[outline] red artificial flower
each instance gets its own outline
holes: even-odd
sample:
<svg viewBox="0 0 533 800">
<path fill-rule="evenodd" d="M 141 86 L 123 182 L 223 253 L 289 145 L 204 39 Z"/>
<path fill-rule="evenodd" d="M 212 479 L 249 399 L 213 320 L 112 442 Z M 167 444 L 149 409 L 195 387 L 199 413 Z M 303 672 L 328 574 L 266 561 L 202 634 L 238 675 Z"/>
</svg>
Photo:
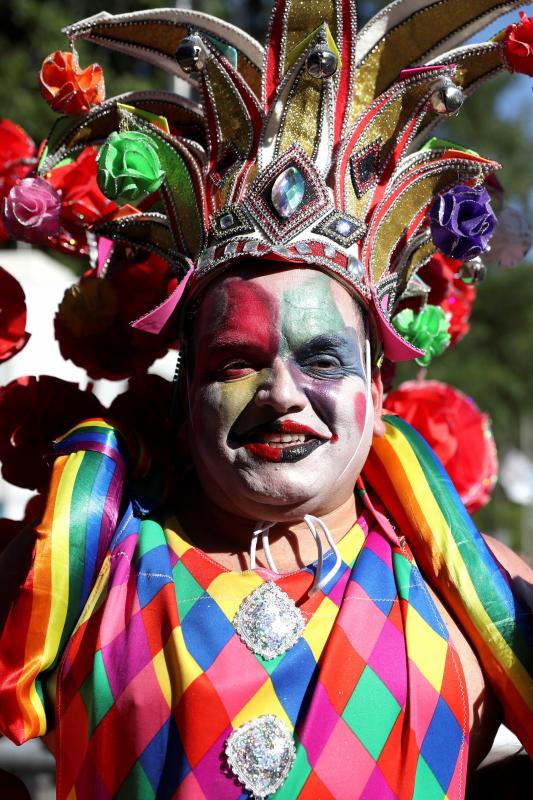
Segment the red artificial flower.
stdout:
<svg viewBox="0 0 533 800">
<path fill-rule="evenodd" d="M 45 507 L 45 495 L 37 494 L 31 497 L 27 502 L 22 520 L 13 520 L 6 518 L 0 518 L 0 554 L 11 542 L 27 525 L 40 521 Z"/>
<path fill-rule="evenodd" d="M 105 95 L 103 73 L 101 67 L 97 64 L 93 64 L 82 70 L 71 52 L 55 51 L 44 60 L 40 74 L 41 90 L 44 98 L 56 113 L 74 115 L 88 112 L 92 106 L 103 102 Z"/>
<path fill-rule="evenodd" d="M 164 355 L 173 342 L 171 332 L 156 336 L 133 328 L 129 324 L 165 300 L 168 294 L 168 264 L 153 254 L 144 263 L 127 262 L 118 267 L 114 267 L 105 278 L 96 277 L 94 270 L 88 271 L 77 284 L 66 291 L 55 318 L 55 333 L 62 355 L 84 369 L 94 379 L 107 378 L 111 380 L 118 380 L 142 373 L 158 358 Z"/>
<path fill-rule="evenodd" d="M 61 221 L 66 225 L 79 225 L 87 227 L 116 210 L 117 206 L 104 195 L 97 186 L 96 178 L 97 172 L 96 149 L 88 146 L 73 162 L 53 169 L 47 176 L 49 182 L 62 194 Z"/>
<path fill-rule="evenodd" d="M 102 415 L 102 408 L 97 398 L 89 391 L 83 391 L 75 384 L 50 376 L 37 377 L 18 378 L 0 389 L 0 460 L 2 464 L 2 476 L 9 482 L 20 487 L 45 491 L 48 483 L 51 466 L 49 459 L 53 440 L 84 419 Z"/>
<path fill-rule="evenodd" d="M 438 253 L 436 253 L 425 266 L 419 270 L 419 276 L 430 288 L 428 302 L 433 305 L 440 305 L 444 311 L 449 322 L 449 332 L 451 337 L 450 346 L 462 339 L 469 329 L 469 319 L 477 293 L 476 287 L 471 284 L 465 284 L 458 275 L 461 262 Z"/>
<path fill-rule="evenodd" d="M 127 391 L 115 398 L 109 409 L 107 417 L 116 420 L 121 430 L 133 432 L 139 437 L 140 450 L 146 449 L 150 462 L 164 468 L 165 472 L 181 458 L 177 455 L 179 434 L 176 415 L 172 407 L 173 384 L 159 375 L 143 374 L 130 379 Z"/>
<path fill-rule="evenodd" d="M 490 429 L 489 418 L 479 410 L 472 400 L 453 387 L 437 381 L 409 381 L 402 384 L 387 396 L 385 403 L 386 410 L 400 416 L 414 427 L 425 439 L 433 449 L 447 471 L 468 511 L 473 513 L 487 503 L 496 481 L 497 469 L 496 449 Z"/>
<path fill-rule="evenodd" d="M 449 332 L 451 337 L 450 346 L 461 340 L 469 331 L 469 320 L 477 292 L 475 286 L 470 284 L 466 284 L 459 278 L 455 278 L 449 289 L 448 295 L 440 304 L 445 313 L 449 323 Z"/>
<path fill-rule="evenodd" d="M 435 253 L 426 265 L 423 266 L 418 272 L 419 277 L 430 287 L 430 293 L 428 297 L 428 302 L 433 305 L 440 305 L 444 299 L 448 296 L 450 286 L 455 279 L 462 262 L 439 253 Z"/>
<path fill-rule="evenodd" d="M 61 225 L 60 233 L 50 239 L 49 244 L 53 249 L 81 256 L 88 255 L 87 228 L 116 211 L 116 205 L 102 194 L 96 182 L 97 167 L 96 160 L 96 149 L 88 146 L 73 162 L 54 168 L 46 176 L 47 180 L 61 195 L 60 221 Z"/>
<path fill-rule="evenodd" d="M 533 18 L 527 16 L 524 12 L 520 12 L 520 21 L 515 24 L 509 25 L 504 33 L 502 38 L 503 44 L 504 57 L 507 67 L 512 71 L 531 76 L 533 76 Z"/>
<path fill-rule="evenodd" d="M 17 181 L 27 176 L 32 170 L 36 162 L 36 147 L 34 142 L 22 128 L 8 119 L 0 119 L 0 206 L 3 205 L 3 200 Z M 9 238 L 0 215 L 0 244 Z"/>
<path fill-rule="evenodd" d="M 25 330 L 27 316 L 24 291 L 18 281 L 0 266 L 0 362 L 8 360 L 21 350 L 26 344 L 30 336 Z"/>
</svg>

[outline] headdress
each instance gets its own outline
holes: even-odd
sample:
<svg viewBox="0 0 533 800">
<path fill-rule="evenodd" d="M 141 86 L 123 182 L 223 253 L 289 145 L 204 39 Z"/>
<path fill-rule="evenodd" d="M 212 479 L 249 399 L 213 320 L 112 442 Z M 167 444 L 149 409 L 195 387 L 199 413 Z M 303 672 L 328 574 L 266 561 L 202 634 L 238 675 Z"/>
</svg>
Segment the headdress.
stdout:
<svg viewBox="0 0 533 800">
<path fill-rule="evenodd" d="M 422 327 L 409 310 L 390 324 L 400 300 L 429 293 L 429 288 L 416 274 L 438 251 L 467 264 L 466 275 L 478 277 L 481 267 L 475 260 L 487 247 L 496 222 L 484 183 L 499 165 L 465 149 L 428 135 L 442 118 L 457 111 L 467 95 L 504 68 L 531 72 L 530 21 L 526 17 L 486 44 L 463 45 L 474 33 L 521 3 L 486 0 L 394 1 L 357 32 L 354 0 L 325 0 L 311 4 L 298 0 L 276 1 L 265 49 L 240 29 L 197 11 L 166 9 L 113 16 L 104 12 L 64 29 L 73 47 L 80 38 L 135 56 L 189 82 L 194 99 L 169 92 L 136 92 L 103 101 L 103 79 L 98 64 L 82 70 L 75 54 L 55 52 L 43 65 L 41 81 L 45 98 L 63 115 L 53 128 L 37 169 L 42 182 L 16 186 L 20 202 L 25 189 L 37 193 L 50 210 L 39 235 L 57 236 L 57 193 L 47 193 L 44 179 L 91 146 L 98 146 L 98 184 L 110 201 L 92 221 L 92 232 L 100 239 L 100 274 L 112 271 L 113 259 L 123 257 L 124 248 L 109 249 L 107 239 L 156 254 L 172 266 L 179 281 L 173 296 L 134 324 L 145 330 L 161 331 L 189 280 L 188 294 L 237 260 L 263 258 L 314 265 L 343 283 L 371 310 L 382 336 L 386 355 L 394 361 L 432 354 L 426 331 L 439 347 L 449 341 L 441 317 L 426 309 Z M 7 199 L 5 211 L 8 230 L 24 237 L 19 215 Z"/>
</svg>

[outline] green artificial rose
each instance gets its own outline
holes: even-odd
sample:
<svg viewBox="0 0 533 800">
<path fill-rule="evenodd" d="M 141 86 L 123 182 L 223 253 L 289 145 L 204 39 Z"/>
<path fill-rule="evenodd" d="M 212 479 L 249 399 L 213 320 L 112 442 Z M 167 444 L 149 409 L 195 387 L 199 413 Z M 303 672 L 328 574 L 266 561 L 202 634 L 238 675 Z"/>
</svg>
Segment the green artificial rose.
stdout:
<svg viewBox="0 0 533 800">
<path fill-rule="evenodd" d="M 434 357 L 441 355 L 450 343 L 449 323 L 441 306 L 427 305 L 415 314 L 412 309 L 404 309 L 393 318 L 392 323 L 397 332 L 412 345 L 424 351 L 424 355 L 416 359 L 417 364 L 425 367 L 429 365 Z"/>
<path fill-rule="evenodd" d="M 160 186 L 164 177 L 157 151 L 152 139 L 146 134 L 134 131 L 115 132 L 110 135 L 99 152 L 97 182 L 102 192 L 109 198 L 120 204 L 130 203 L 134 204 L 145 196 L 157 190 Z"/>
</svg>

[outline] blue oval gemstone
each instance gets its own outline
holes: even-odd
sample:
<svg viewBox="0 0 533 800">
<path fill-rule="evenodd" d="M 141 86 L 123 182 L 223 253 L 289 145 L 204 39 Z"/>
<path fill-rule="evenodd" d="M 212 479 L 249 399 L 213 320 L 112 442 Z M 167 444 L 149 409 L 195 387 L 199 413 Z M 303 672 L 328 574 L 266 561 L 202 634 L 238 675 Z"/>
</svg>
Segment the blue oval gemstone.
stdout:
<svg viewBox="0 0 533 800">
<path fill-rule="evenodd" d="M 300 206 L 303 200 L 305 191 L 305 184 L 304 179 L 300 171 L 296 167 L 292 166 L 282 172 L 276 179 L 272 187 L 271 194 L 272 203 L 280 217 L 288 218 L 294 214 Z"/>
</svg>

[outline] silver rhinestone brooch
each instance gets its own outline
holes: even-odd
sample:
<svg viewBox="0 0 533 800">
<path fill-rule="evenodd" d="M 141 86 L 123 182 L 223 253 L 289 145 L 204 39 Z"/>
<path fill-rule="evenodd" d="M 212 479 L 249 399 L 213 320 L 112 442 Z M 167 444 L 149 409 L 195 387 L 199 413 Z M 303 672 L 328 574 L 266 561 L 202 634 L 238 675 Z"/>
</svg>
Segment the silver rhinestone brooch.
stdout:
<svg viewBox="0 0 533 800">
<path fill-rule="evenodd" d="M 278 789 L 284 782 L 295 760 L 295 746 L 290 731 L 282 721 L 274 715 L 269 714 L 255 718 L 233 731 L 226 741 L 225 750 L 229 766 L 237 778 L 256 800 L 263 800 Z"/>
<path fill-rule="evenodd" d="M 233 620 L 233 625 L 242 640 L 251 651 L 267 660 L 273 659 L 290 649 L 300 638 L 305 627 L 305 619 L 293 600 L 273 582 L 269 581 L 263 584 L 248 595 L 239 608 Z"/>
</svg>

